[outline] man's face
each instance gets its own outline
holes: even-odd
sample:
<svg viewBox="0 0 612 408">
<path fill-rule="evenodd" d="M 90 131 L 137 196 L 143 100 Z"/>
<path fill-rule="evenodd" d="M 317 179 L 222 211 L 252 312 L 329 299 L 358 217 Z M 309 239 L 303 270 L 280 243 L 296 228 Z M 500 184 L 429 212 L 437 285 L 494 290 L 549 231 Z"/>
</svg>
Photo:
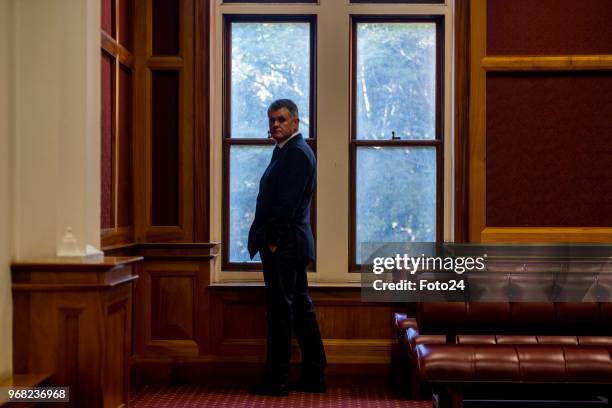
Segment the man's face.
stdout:
<svg viewBox="0 0 612 408">
<path fill-rule="evenodd" d="M 290 137 L 294 133 L 298 131 L 299 125 L 299 117 L 292 117 L 288 109 L 286 108 L 282 108 L 277 110 L 268 111 L 269 126 L 269 130 L 272 138 L 278 143 Z"/>
</svg>

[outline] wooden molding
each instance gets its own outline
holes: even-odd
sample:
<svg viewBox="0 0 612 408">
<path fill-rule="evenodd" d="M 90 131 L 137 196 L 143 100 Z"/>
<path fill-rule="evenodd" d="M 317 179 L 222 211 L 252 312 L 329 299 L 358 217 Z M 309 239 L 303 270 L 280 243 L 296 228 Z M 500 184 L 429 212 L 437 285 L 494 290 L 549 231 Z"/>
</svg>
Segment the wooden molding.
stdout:
<svg viewBox="0 0 612 408">
<path fill-rule="evenodd" d="M 14 261 L 11 265 L 11 269 L 13 273 L 38 271 L 45 272 L 56 272 L 77 271 L 86 273 L 91 272 L 107 271 L 133 263 L 142 260 L 142 257 L 106 257 L 98 259 L 87 259 L 67 257 L 66 258 L 58 257 L 48 257 L 44 258 L 27 258 Z"/>
<path fill-rule="evenodd" d="M 181 241 L 187 232 L 180 226 L 154 226 L 150 225 L 150 217 L 149 219 L 149 225 L 146 231 L 144 236 L 143 241 L 148 242 L 172 242 Z M 181 219 L 179 215 L 179 223 Z M 149 195 L 149 201 L 151 198 Z M 179 211 L 180 214 L 180 208 Z"/>
<path fill-rule="evenodd" d="M 151 57 L 147 60 L 147 66 L 152 69 L 175 69 L 177 70 L 182 69 L 185 64 L 185 62 L 183 58 L 179 56 L 157 56 Z"/>
<path fill-rule="evenodd" d="M 136 243 L 122 244 L 111 247 L 104 248 L 105 256 L 110 257 L 143 256 L 145 260 L 150 259 L 166 259 L 170 260 L 199 259 L 208 259 L 216 257 L 220 251 L 220 244 L 215 242 L 211 243 L 169 243 L 158 242 L 154 243 Z"/>
<path fill-rule="evenodd" d="M 147 352 L 152 353 L 177 357 L 199 356 L 199 345 L 193 340 L 150 340 L 146 346 Z"/>
<path fill-rule="evenodd" d="M 123 64 L 133 69 L 134 61 L 134 57 L 131 51 L 119 43 L 104 31 L 101 31 L 101 48 L 113 56 L 118 57 L 119 61 Z"/>
<path fill-rule="evenodd" d="M 246 384 L 257 381 L 260 377 L 262 369 L 262 359 L 242 358 L 224 358 L 217 356 L 201 356 L 197 358 L 185 358 L 178 362 L 170 360 L 141 358 L 132 359 L 132 380 L 134 385 L 155 383 L 208 384 L 235 387 L 237 383 Z M 376 363 L 338 363 L 328 362 L 326 370 L 326 381 L 329 387 L 355 388 L 363 386 L 384 388 L 388 386 L 390 373 L 388 364 Z M 300 363 L 295 361 L 290 363 L 290 376 L 297 378 L 300 368 Z"/>
<path fill-rule="evenodd" d="M 139 181 L 134 184 L 134 200 L 137 210 L 135 214 L 136 240 L 140 242 L 193 242 L 194 216 L 194 57 L 194 29 L 195 21 L 193 0 L 183 0 L 179 2 L 179 49 L 176 55 L 160 56 L 152 56 L 153 26 L 152 21 L 153 9 L 156 3 L 151 0 L 136 2 L 134 13 L 135 65 L 135 103 L 134 120 L 137 125 L 133 135 L 137 147 L 134 151 L 134 179 Z M 178 158 L 178 176 L 176 180 L 178 187 L 178 225 L 153 225 L 152 171 L 155 165 L 152 161 L 152 72 L 156 70 L 171 70 L 179 72 L 178 95 Z"/>
<path fill-rule="evenodd" d="M 475 0 L 471 2 L 470 17 L 470 72 L 469 133 L 470 137 L 469 144 L 469 242 L 479 242 L 481 233 L 485 226 L 486 168 L 485 152 L 486 142 L 486 73 L 482 66 L 482 60 L 486 53 L 486 0 Z"/>
<path fill-rule="evenodd" d="M 138 245 L 138 254 L 143 256 L 147 259 L 154 258 L 162 258 L 175 259 L 180 258 L 184 259 L 188 258 L 197 259 L 210 259 L 216 257 L 219 253 L 220 244 L 216 243 L 144 243 Z"/>
<path fill-rule="evenodd" d="M 150 44 L 147 37 L 149 32 L 147 19 L 149 7 L 148 2 L 134 1 L 133 16 L 134 27 L 133 31 L 134 53 L 135 61 L 133 83 L 133 145 L 132 182 L 134 226 L 135 240 L 141 242 L 144 238 L 149 213 L 147 196 L 148 176 L 146 169 L 150 161 L 147 156 L 148 148 L 148 135 L 151 127 L 148 120 L 150 111 L 149 101 L 150 97 L 150 73 L 146 66 L 146 58 L 150 51 Z"/>
<path fill-rule="evenodd" d="M 455 176 L 455 209 L 454 213 L 455 221 L 455 226 L 454 238 L 456 242 L 469 242 L 468 215 L 468 190 L 469 160 L 469 129 L 470 77 L 470 0 L 456 0 L 455 29 L 455 137 L 455 164 L 454 168 Z"/>
<path fill-rule="evenodd" d="M 13 282 L 12 287 L 13 291 L 20 292 L 77 291 L 101 290 L 124 284 L 134 280 L 139 277 L 132 273 L 132 264 L 143 259 L 142 257 L 106 257 L 98 260 L 83 260 L 79 258 L 43 258 L 18 261 L 11 264 Z"/>
<path fill-rule="evenodd" d="M 36 387 L 45 386 L 48 382 L 51 377 L 51 374 L 29 373 L 27 374 L 16 374 L 0 382 L 0 387 Z"/>
<path fill-rule="evenodd" d="M 482 231 L 481 238 L 482 242 L 526 243 L 569 242 L 594 243 L 612 242 L 612 228 L 584 227 L 496 227 L 494 228 L 486 228 Z"/>
<path fill-rule="evenodd" d="M 487 71 L 579 71 L 583 70 L 594 71 L 599 71 L 612 70 L 612 55 L 568 55 L 566 56 L 487 56 L 482 59 L 482 66 Z"/>
<path fill-rule="evenodd" d="M 104 250 L 124 245 L 130 245 L 134 240 L 134 229 L 133 225 L 128 227 L 122 227 L 114 228 L 102 229 L 101 234 L 101 242 L 102 250 Z"/>
<path fill-rule="evenodd" d="M 369 363 L 386 364 L 390 362 L 391 348 L 395 341 L 394 339 L 323 339 L 324 345 L 329 363 L 358 364 Z M 263 362 L 265 355 L 266 339 L 224 339 L 221 344 L 225 352 L 210 357 L 210 361 Z M 178 356 L 177 352 L 181 343 L 176 340 L 163 345 L 169 349 L 177 350 L 171 355 Z M 299 361 L 298 344 L 294 339 L 292 346 L 292 361 Z M 191 351 L 186 349 L 182 351 Z"/>
<path fill-rule="evenodd" d="M 64 284 L 20 284 L 16 283 L 12 285 L 12 290 L 15 292 L 42 292 L 65 291 L 82 291 L 101 290 L 124 284 L 138 279 L 138 276 L 132 275 L 131 275 L 115 279 L 112 281 L 105 283 L 95 284 L 97 283 L 76 283 L 72 284 L 68 283 Z"/>
<path fill-rule="evenodd" d="M 210 17 L 209 2 L 205 0 L 195 0 L 194 62 L 195 66 L 194 79 L 194 113 L 195 117 L 194 130 L 194 242 L 208 242 L 210 238 L 210 196 L 209 175 L 210 147 L 209 143 L 210 135 L 210 87 L 209 83 L 210 75 L 210 51 L 209 46 L 210 38 Z"/>
</svg>

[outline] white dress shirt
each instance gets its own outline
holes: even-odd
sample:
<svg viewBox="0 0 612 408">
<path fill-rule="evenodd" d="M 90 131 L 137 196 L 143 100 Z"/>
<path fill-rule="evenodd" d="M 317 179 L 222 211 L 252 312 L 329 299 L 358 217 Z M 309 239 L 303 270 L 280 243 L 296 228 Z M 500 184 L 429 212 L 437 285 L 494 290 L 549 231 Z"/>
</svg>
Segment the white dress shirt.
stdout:
<svg viewBox="0 0 612 408">
<path fill-rule="evenodd" d="M 290 137 L 286 139 L 281 142 L 277 143 L 277 146 L 280 148 L 278 149 L 282 149 L 285 144 L 294 137 L 300 133 L 300 131 L 296 131 L 298 132 L 293 133 Z"/>
</svg>

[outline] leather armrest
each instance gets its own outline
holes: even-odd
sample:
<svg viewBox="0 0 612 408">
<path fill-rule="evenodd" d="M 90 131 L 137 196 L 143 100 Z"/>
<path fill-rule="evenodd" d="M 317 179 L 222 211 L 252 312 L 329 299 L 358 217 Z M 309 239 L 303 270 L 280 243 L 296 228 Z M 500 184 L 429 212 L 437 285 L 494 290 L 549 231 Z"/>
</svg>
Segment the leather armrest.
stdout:
<svg viewBox="0 0 612 408">
<path fill-rule="evenodd" d="M 402 342 L 405 336 L 408 329 L 413 328 L 417 328 L 418 326 L 415 318 L 410 318 L 404 313 L 396 312 L 394 316 L 394 320 L 396 331 L 396 335 L 399 342 Z"/>
</svg>

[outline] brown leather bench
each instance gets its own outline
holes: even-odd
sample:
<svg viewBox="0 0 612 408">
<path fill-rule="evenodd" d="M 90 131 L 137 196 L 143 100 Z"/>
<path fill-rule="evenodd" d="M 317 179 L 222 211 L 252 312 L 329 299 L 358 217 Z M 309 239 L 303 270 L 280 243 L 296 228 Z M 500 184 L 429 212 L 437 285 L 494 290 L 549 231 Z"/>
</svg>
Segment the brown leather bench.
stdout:
<svg viewBox="0 0 612 408">
<path fill-rule="evenodd" d="M 392 378 L 394 389 L 400 394 L 413 399 L 429 399 L 431 390 L 422 378 L 418 370 L 417 351 L 416 347 L 420 344 L 446 344 L 446 335 L 434 334 L 425 334 L 421 335 L 418 328 L 417 319 L 414 317 L 408 317 L 407 313 L 401 312 L 396 312 L 394 318 L 397 337 L 397 344 L 393 350 L 392 363 Z"/>
<path fill-rule="evenodd" d="M 570 388 L 558 384 L 569 385 L 611 398 L 612 388 L 612 304 L 601 302 L 571 303 L 539 302 L 502 302 L 490 303 L 468 302 L 433 302 L 417 304 L 416 317 L 412 319 L 399 313 L 396 317 L 399 343 L 406 358 L 406 371 L 410 373 L 411 393 L 416 399 L 424 381 L 432 386 L 434 406 L 462 407 L 466 390 L 501 389 L 510 389 L 529 384 L 550 385 L 565 390 Z M 521 393 L 520 389 L 513 392 Z"/>
</svg>

